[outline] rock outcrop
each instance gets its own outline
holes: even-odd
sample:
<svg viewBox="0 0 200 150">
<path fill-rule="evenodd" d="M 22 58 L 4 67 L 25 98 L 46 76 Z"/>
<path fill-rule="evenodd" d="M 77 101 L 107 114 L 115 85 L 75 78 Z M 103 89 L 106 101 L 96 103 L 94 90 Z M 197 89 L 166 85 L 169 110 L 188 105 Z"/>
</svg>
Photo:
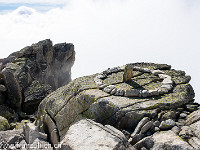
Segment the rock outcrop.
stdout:
<svg viewBox="0 0 200 150">
<path fill-rule="evenodd" d="M 13 53 L 6 58 L 1 60 L 0 69 L 1 67 L 0 78 L 0 104 L 6 103 L 14 109 L 22 111 L 31 114 L 35 112 L 40 102 L 49 94 L 56 89 L 66 84 L 71 81 L 71 68 L 74 62 L 75 56 L 74 48 L 73 44 L 68 44 L 64 43 L 53 45 L 50 40 L 44 40 L 26 47 L 19 51 Z"/>
<path fill-rule="evenodd" d="M 158 147 L 163 147 L 162 142 L 155 145 L 153 134 L 158 133 L 160 137 L 165 134 L 161 131 L 169 131 L 174 133 L 172 137 L 180 135 L 178 142 L 174 144 L 175 146 L 179 144 L 179 139 L 182 137 L 186 137 L 185 141 L 186 149 L 192 146 L 188 144 L 188 140 L 192 143 L 197 143 L 197 139 L 199 135 L 198 131 L 192 131 L 192 136 L 186 136 L 182 135 L 181 130 L 187 130 L 182 126 L 186 126 L 186 119 L 188 118 L 187 122 L 191 122 L 190 129 L 197 128 L 198 124 L 198 117 L 193 121 L 188 117 L 199 113 L 191 113 L 199 108 L 199 104 L 194 103 L 194 92 L 189 82 L 192 77 L 185 75 L 185 72 L 173 69 L 168 65 L 164 64 L 142 63 L 133 63 L 125 66 L 112 68 L 93 75 L 78 78 L 71 82 L 67 85 L 60 88 L 46 97 L 39 105 L 36 124 L 47 133 L 50 139 L 51 143 L 55 144 L 64 140 L 71 125 L 84 118 L 92 119 L 96 122 L 100 123 L 104 125 L 108 124 L 121 131 L 126 135 L 128 141 L 137 149 L 148 149 Z M 198 144 L 192 147 L 198 147 Z M 130 74 L 133 77 L 130 79 Z M 129 71 L 131 67 L 133 70 Z M 158 135 L 154 138 L 157 139 Z"/>
</svg>

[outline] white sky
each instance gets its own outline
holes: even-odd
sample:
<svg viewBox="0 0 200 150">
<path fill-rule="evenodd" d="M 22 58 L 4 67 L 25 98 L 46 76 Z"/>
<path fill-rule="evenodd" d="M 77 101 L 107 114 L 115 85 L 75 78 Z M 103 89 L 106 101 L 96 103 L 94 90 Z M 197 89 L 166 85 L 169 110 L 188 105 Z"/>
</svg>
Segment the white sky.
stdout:
<svg viewBox="0 0 200 150">
<path fill-rule="evenodd" d="M 24 6 L 14 10 L 0 12 L 0 57 L 7 57 L 10 53 L 21 49 L 26 46 L 44 39 L 50 38 L 54 44 L 64 42 L 73 43 L 75 46 L 76 56 L 76 60 L 72 70 L 72 77 L 75 78 L 103 71 L 109 67 L 113 67 L 133 62 L 145 62 L 166 63 L 172 65 L 173 68 L 183 70 L 193 78 L 191 82 L 196 94 L 196 101 L 200 102 L 200 58 L 200 1 L 196 0 L 169 0 L 165 1 L 161 0 L 75 0 L 64 0 L 60 1 L 52 0 L 39 1 L 35 0 L 1 0 L 0 4 L 11 5 L 10 3 L 17 3 Z M 47 3 L 52 7 L 47 11 L 40 11 L 44 6 L 48 7 Z M 26 3 L 32 4 L 35 7 L 29 8 L 32 6 L 27 7 Z M 63 7 L 56 6 L 52 8 L 54 4 L 59 4 Z"/>
</svg>

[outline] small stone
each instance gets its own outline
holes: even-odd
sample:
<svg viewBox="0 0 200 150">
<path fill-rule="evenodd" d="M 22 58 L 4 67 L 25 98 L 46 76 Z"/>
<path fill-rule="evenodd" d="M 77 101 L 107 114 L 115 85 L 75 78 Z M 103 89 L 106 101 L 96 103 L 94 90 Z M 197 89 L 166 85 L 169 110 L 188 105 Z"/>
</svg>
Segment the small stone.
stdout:
<svg viewBox="0 0 200 150">
<path fill-rule="evenodd" d="M 110 85 L 106 87 L 103 89 L 104 92 L 109 93 L 116 87 L 114 85 Z"/>
<path fill-rule="evenodd" d="M 113 91 L 110 92 L 111 95 L 114 95 L 116 93 L 117 89 L 115 88 L 111 90 Z"/>
<path fill-rule="evenodd" d="M 135 136 L 134 135 L 139 133 L 141 129 L 149 120 L 149 118 L 148 117 L 144 117 L 144 118 L 140 120 L 140 121 L 136 127 L 134 131 L 131 135 L 131 136 Z"/>
<path fill-rule="evenodd" d="M 175 121 L 171 120 L 173 119 L 167 119 L 169 120 L 162 121 L 159 127 L 161 130 L 165 130 L 170 129 L 174 126 L 175 126 Z"/>
<path fill-rule="evenodd" d="M 181 128 L 181 132 L 180 130 L 179 136 L 183 139 L 188 139 L 192 137 L 193 135 L 193 134 L 189 126 L 184 126 Z"/>
<path fill-rule="evenodd" d="M 109 85 L 105 84 L 102 84 L 104 85 L 99 86 L 99 89 L 103 89 L 107 86 Z"/>
<path fill-rule="evenodd" d="M 162 84 L 168 84 L 173 85 L 173 81 L 172 81 L 171 77 L 167 77 L 169 78 L 165 78 L 162 82 Z"/>
<path fill-rule="evenodd" d="M 144 134 L 135 134 L 133 137 L 132 135 L 130 140 L 129 138 L 129 142 L 133 145 L 135 144 L 143 138 L 144 138 Z"/>
<path fill-rule="evenodd" d="M 97 74 L 96 78 L 101 79 L 103 79 L 107 77 L 105 74 L 102 73 L 98 75 Z"/>
<path fill-rule="evenodd" d="M 167 78 L 171 78 L 171 76 L 164 74 L 158 74 L 159 78 L 163 79 Z"/>
<path fill-rule="evenodd" d="M 171 130 L 176 134 L 178 135 L 180 131 L 180 128 L 178 126 L 174 126 Z"/>
<path fill-rule="evenodd" d="M 155 132 L 160 131 L 160 128 L 159 127 L 155 127 L 154 130 Z"/>
<path fill-rule="evenodd" d="M 182 119 L 186 118 L 187 116 L 187 114 L 183 113 L 181 113 L 179 117 Z"/>
<path fill-rule="evenodd" d="M 123 96 L 124 94 L 124 90 L 122 89 L 117 89 L 116 93 L 113 95 L 119 96 Z"/>
<path fill-rule="evenodd" d="M 164 74 L 164 72 L 160 70 L 152 70 L 152 74 L 156 75 L 160 74 Z"/>
<path fill-rule="evenodd" d="M 139 90 L 135 89 L 131 89 L 129 90 L 125 90 L 125 94 L 124 95 L 128 97 L 129 96 L 139 96 L 140 93 Z"/>
<path fill-rule="evenodd" d="M 143 72 L 148 73 L 152 72 L 151 71 L 151 70 L 147 68 L 143 68 Z"/>
<path fill-rule="evenodd" d="M 153 121 L 150 121 L 146 123 L 141 129 L 140 133 L 142 133 L 142 134 L 147 132 L 153 125 Z"/>
<path fill-rule="evenodd" d="M 125 66 L 123 77 L 123 82 L 125 82 L 130 81 L 133 75 L 133 66 L 128 64 Z"/>
<path fill-rule="evenodd" d="M 143 98 L 144 97 L 148 97 L 149 95 L 149 91 L 147 90 L 142 90 L 141 94 Z"/>
<path fill-rule="evenodd" d="M 149 94 L 150 96 L 154 96 L 159 95 L 158 89 L 157 88 L 153 90 L 149 90 Z"/>
<path fill-rule="evenodd" d="M 155 127 L 159 127 L 160 123 L 159 121 L 156 121 L 153 123 Z"/>
<path fill-rule="evenodd" d="M 165 88 L 169 91 L 174 87 L 170 84 L 164 84 L 160 87 L 163 88 Z"/>
<path fill-rule="evenodd" d="M 95 76 L 94 80 L 96 83 L 99 82 L 103 83 L 104 82 L 100 79 L 96 77 Z"/>
</svg>

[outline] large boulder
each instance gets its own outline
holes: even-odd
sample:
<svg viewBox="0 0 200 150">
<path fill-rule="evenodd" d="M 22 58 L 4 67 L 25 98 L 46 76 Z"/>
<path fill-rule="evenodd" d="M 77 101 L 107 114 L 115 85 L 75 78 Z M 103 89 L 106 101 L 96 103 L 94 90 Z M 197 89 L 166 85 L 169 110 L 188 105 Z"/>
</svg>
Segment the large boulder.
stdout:
<svg viewBox="0 0 200 150">
<path fill-rule="evenodd" d="M 120 67 L 110 68 L 100 73 L 75 79 L 67 85 L 60 88 L 46 97 L 39 105 L 36 124 L 42 128 L 43 128 L 54 141 L 61 141 L 66 134 L 71 124 L 84 118 L 94 119 L 95 121 L 104 125 L 107 124 L 111 125 L 120 130 L 133 131 L 139 122 L 143 117 L 149 117 L 149 119 L 153 119 L 157 117 L 158 113 L 162 110 L 167 111 L 171 109 L 175 110 L 194 100 L 194 92 L 189 82 L 190 77 L 185 75 L 185 72 L 171 69 L 171 66 L 164 64 L 142 63 L 127 64 L 132 65 L 133 71 L 131 80 L 124 81 L 124 66 Z"/>
<path fill-rule="evenodd" d="M 61 142 L 62 150 L 69 150 L 67 149 L 74 150 L 84 150 L 89 149 L 108 150 L 133 150 L 132 146 L 129 144 L 125 136 L 116 129 L 113 130 L 113 128 L 107 127 L 88 119 L 84 119 L 79 121 L 70 127 L 64 138 Z"/>
<path fill-rule="evenodd" d="M 41 100 L 51 92 L 61 86 L 65 85 L 71 81 L 71 68 L 74 62 L 75 56 L 74 48 L 73 44 L 68 44 L 64 43 L 53 45 L 50 40 L 44 40 L 26 47 L 19 51 L 13 53 L 6 58 L 2 60 L 0 65 L 1 71 L 1 76 L 3 76 L 6 88 L 6 89 L 1 89 L 5 91 L 7 89 L 7 94 L 8 100 L 6 101 L 9 105 L 15 109 L 22 109 L 26 112 L 31 114 L 35 111 Z"/>
</svg>

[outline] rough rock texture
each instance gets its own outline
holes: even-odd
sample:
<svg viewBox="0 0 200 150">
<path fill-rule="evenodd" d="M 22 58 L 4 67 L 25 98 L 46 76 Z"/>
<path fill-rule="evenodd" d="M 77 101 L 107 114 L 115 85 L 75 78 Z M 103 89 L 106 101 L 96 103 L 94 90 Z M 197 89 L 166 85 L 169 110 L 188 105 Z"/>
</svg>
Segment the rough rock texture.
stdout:
<svg viewBox="0 0 200 150">
<path fill-rule="evenodd" d="M 24 48 L 19 51 L 13 53 L 6 58 L 1 60 L 0 65 L 0 79 L 3 83 L 0 82 L 0 84 L 4 84 L 5 86 L 0 85 L 0 103 L 5 102 L 2 97 L 5 95 L 7 96 L 6 103 L 8 103 L 12 108 L 21 110 L 21 107 L 23 111 L 32 114 L 37 108 L 42 99 L 43 99 L 50 93 L 54 90 L 61 86 L 65 85 L 71 81 L 71 68 L 74 62 L 75 56 L 74 48 L 73 44 L 68 44 L 64 43 L 53 45 L 50 40 L 45 40 Z"/>
<path fill-rule="evenodd" d="M 147 117 L 152 120 L 143 130 L 145 138 L 154 134 L 158 129 L 159 123 L 170 118 L 170 119 L 174 120 L 177 126 L 181 126 L 185 125 L 185 120 L 180 120 L 179 117 L 181 111 L 186 110 L 186 108 L 180 111 L 176 111 L 176 109 L 183 108 L 185 104 L 191 105 L 194 97 L 194 91 L 189 83 L 190 77 L 185 75 L 185 72 L 171 69 L 171 66 L 164 64 L 142 63 L 133 63 L 133 71 L 133 75 L 130 81 L 123 82 L 123 77 L 124 73 L 123 66 L 121 67 L 110 68 L 102 73 L 92 75 L 78 78 L 71 82 L 67 85 L 60 88 L 46 97 L 39 105 L 36 124 L 46 132 L 50 137 L 52 143 L 63 140 L 70 126 L 75 122 L 85 118 L 94 119 L 95 121 L 104 125 L 107 124 L 111 125 L 120 130 L 125 130 L 132 133 L 142 118 Z M 128 90 L 133 90 L 141 92 L 137 95 L 131 96 L 124 95 Z M 155 127 L 152 121 L 159 121 L 156 128 Z M 138 127 L 137 134 L 141 129 L 143 127 Z M 175 113 L 166 113 L 173 110 Z M 152 138 L 148 138 L 143 141 L 148 141 Z M 171 118 L 172 115 L 175 115 L 175 118 Z M 170 114 L 167 116 L 165 118 L 165 114 Z"/>
<path fill-rule="evenodd" d="M 109 128 L 102 125 L 91 120 L 87 119 L 79 121 L 71 126 L 67 132 L 64 138 L 61 142 L 62 148 L 60 149 L 65 150 L 84 150 L 91 149 L 96 150 L 94 149 L 101 150 L 133 150 L 132 146 L 129 144 L 125 136 L 116 129 L 112 130 L 112 128 Z"/>
<path fill-rule="evenodd" d="M 184 141 L 179 137 L 177 137 L 175 133 L 171 131 L 160 131 L 162 132 L 155 133 L 153 136 L 154 141 L 154 145 L 152 149 L 155 150 L 167 150 L 165 149 L 174 150 L 191 150 L 194 148 L 192 147 L 188 144 L 188 143 Z"/>
</svg>

